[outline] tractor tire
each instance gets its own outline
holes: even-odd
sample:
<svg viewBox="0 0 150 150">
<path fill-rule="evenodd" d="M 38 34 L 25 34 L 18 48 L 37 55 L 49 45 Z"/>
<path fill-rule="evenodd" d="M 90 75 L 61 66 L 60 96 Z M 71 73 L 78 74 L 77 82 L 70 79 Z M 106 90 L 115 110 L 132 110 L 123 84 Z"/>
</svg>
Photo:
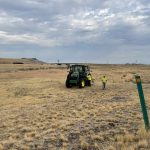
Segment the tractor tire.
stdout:
<svg viewBox="0 0 150 150">
<path fill-rule="evenodd" d="M 73 86 L 70 85 L 69 80 L 66 80 L 66 86 L 67 88 L 71 88 Z"/>
<path fill-rule="evenodd" d="M 88 85 L 87 83 L 88 86 L 92 86 L 92 81 L 90 80 L 88 80 Z"/>
<path fill-rule="evenodd" d="M 85 86 L 85 80 L 83 79 L 82 78 L 79 82 L 79 88 L 84 88 Z"/>
</svg>

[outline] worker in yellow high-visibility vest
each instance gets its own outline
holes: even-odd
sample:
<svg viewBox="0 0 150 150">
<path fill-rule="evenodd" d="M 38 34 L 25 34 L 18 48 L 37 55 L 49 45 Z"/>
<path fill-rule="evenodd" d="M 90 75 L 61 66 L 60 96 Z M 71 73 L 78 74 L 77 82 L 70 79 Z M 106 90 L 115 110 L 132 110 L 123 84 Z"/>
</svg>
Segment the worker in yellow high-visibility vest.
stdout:
<svg viewBox="0 0 150 150">
<path fill-rule="evenodd" d="M 88 74 L 87 77 L 88 82 L 88 86 L 91 86 L 92 84 L 92 78 L 91 74 Z"/>
<path fill-rule="evenodd" d="M 106 90 L 106 84 L 108 80 L 106 76 L 104 75 L 101 79 L 103 88 L 102 86 L 103 91 L 105 88 Z"/>
</svg>

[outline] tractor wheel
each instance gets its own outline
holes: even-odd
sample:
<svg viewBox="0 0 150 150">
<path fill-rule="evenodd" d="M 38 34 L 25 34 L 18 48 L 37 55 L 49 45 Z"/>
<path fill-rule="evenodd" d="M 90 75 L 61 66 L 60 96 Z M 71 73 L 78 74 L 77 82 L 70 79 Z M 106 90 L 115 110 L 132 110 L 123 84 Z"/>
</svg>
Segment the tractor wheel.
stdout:
<svg viewBox="0 0 150 150">
<path fill-rule="evenodd" d="M 81 79 L 79 83 L 79 88 L 84 88 L 85 86 L 85 80 Z"/>
<path fill-rule="evenodd" d="M 66 79 L 66 86 L 67 88 L 71 88 L 71 86 L 68 79 L 67 81 Z"/>
<path fill-rule="evenodd" d="M 92 85 L 92 81 L 90 80 L 88 80 L 88 86 L 91 86 Z"/>
</svg>

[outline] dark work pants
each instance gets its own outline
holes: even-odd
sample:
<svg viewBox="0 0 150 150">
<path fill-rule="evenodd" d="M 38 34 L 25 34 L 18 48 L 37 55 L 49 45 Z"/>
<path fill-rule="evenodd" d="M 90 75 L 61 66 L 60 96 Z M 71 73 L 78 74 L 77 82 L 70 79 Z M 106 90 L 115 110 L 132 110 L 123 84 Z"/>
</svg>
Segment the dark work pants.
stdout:
<svg viewBox="0 0 150 150">
<path fill-rule="evenodd" d="M 102 89 L 104 90 L 106 87 L 106 83 L 104 82 L 102 82 L 103 86 Z"/>
</svg>

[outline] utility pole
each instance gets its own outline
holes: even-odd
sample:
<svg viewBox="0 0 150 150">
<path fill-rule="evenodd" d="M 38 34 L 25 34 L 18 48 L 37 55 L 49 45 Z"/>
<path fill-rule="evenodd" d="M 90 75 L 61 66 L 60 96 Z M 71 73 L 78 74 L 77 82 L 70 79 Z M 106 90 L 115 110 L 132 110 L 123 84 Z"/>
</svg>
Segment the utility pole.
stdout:
<svg viewBox="0 0 150 150">
<path fill-rule="evenodd" d="M 59 64 L 60 60 L 59 62 L 59 58 L 57 61 L 57 64 Z"/>
</svg>

